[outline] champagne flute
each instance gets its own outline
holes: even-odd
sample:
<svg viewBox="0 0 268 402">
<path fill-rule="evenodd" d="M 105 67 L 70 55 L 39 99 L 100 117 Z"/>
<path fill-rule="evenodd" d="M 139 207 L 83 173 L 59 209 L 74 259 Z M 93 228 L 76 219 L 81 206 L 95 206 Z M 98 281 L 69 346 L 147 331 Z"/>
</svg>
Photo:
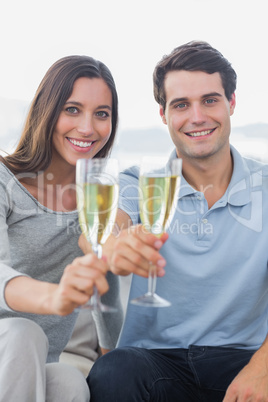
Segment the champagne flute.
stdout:
<svg viewBox="0 0 268 402">
<path fill-rule="evenodd" d="M 111 233 L 114 225 L 117 211 L 119 189 L 118 182 L 118 176 L 119 174 L 118 163 L 116 159 L 94 158 L 92 159 L 78 159 L 76 166 L 76 184 L 77 206 L 79 217 L 79 222 L 82 232 L 90 243 L 93 251 L 99 259 L 102 258 L 102 246 L 105 242 Z M 106 312 L 113 312 L 117 311 L 116 309 L 102 304 L 96 287 L 94 287 L 94 293 L 89 302 L 77 309 L 83 309 L 88 308 L 94 310 Z"/>
<path fill-rule="evenodd" d="M 139 188 L 140 192 L 139 197 L 140 217 L 144 227 L 149 231 L 159 237 L 168 227 L 175 213 L 180 183 L 182 160 L 177 158 L 168 161 L 167 163 L 157 157 L 143 157 L 141 164 L 139 182 Z M 150 263 L 148 282 L 148 291 L 143 295 L 135 299 L 131 300 L 132 304 L 149 307 L 166 307 L 171 305 L 169 301 L 165 300 L 155 293 L 157 280 L 156 271 L 156 267 Z"/>
</svg>

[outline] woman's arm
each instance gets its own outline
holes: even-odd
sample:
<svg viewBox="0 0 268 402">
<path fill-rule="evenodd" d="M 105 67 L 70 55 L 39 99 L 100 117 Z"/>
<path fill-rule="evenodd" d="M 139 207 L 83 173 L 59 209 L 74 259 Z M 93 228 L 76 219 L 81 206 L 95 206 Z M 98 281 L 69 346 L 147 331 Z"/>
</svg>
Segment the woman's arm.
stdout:
<svg viewBox="0 0 268 402">
<path fill-rule="evenodd" d="M 12 309 L 16 311 L 40 314 L 48 314 L 65 315 L 69 314 L 77 307 L 87 302 L 93 293 L 93 287 L 96 286 L 100 294 L 107 292 L 109 287 L 105 275 L 107 271 L 107 265 L 103 260 L 99 260 L 93 253 L 88 255 L 77 258 L 69 265 L 65 269 L 63 275 L 59 284 L 44 282 L 23 276 L 19 276 L 12 279 L 7 283 L 5 290 L 5 299 L 8 306 Z"/>
</svg>

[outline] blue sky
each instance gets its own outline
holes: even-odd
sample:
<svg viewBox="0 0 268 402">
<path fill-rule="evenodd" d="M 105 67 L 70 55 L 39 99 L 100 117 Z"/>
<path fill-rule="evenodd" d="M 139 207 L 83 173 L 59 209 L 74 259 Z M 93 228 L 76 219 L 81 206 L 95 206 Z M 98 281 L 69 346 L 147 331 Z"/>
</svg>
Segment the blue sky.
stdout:
<svg viewBox="0 0 268 402">
<path fill-rule="evenodd" d="M 268 89 L 267 24 L 265 0 L 249 1 L 243 0 L 137 0 L 130 2 L 126 0 L 46 0 L 14 0 L 1 5 L 1 19 L 0 30 L 1 40 L 0 97 L 30 101 L 41 79 L 52 63 L 61 57 L 71 54 L 87 54 L 99 59 L 106 63 L 113 73 L 118 88 L 120 104 L 120 129 L 142 128 L 162 125 L 158 112 L 158 107 L 153 98 L 152 89 L 152 70 L 163 54 L 168 53 L 176 46 L 194 39 L 206 40 L 221 51 L 231 62 L 238 73 L 237 106 L 232 120 L 234 126 L 260 122 L 268 123 L 268 106 L 267 97 Z"/>
</svg>

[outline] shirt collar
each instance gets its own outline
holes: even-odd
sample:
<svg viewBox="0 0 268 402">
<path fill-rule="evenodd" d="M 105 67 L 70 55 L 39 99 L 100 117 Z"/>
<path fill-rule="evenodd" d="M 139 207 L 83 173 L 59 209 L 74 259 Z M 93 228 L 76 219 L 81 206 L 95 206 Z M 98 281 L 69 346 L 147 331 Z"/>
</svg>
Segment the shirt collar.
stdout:
<svg viewBox="0 0 268 402">
<path fill-rule="evenodd" d="M 181 179 L 179 194 L 179 199 L 186 196 L 196 193 L 198 192 L 192 187 L 189 184 L 186 180 L 182 174 Z M 171 154 L 169 160 L 169 161 L 172 159 L 178 158 L 176 151 L 176 149 L 174 149 Z"/>
<path fill-rule="evenodd" d="M 241 206 L 246 204 L 252 201 L 252 192 L 258 189 L 262 188 L 263 177 L 267 176 L 267 165 L 253 160 L 242 157 L 238 151 L 231 145 L 231 152 L 233 159 L 233 172 L 231 180 L 225 194 L 226 200 L 229 204 L 236 206 Z"/>
<path fill-rule="evenodd" d="M 255 172 L 248 167 L 247 160 L 241 156 L 239 152 L 230 144 L 231 153 L 233 160 L 233 171 L 232 175 L 231 180 L 226 191 L 221 200 L 224 203 L 228 203 L 235 206 L 239 206 L 247 204 L 251 201 L 251 195 L 252 187 L 255 187 L 256 181 L 261 180 L 262 175 L 260 173 L 262 166 L 261 164 L 257 164 L 255 168 Z M 189 184 L 182 175 L 180 189 L 179 194 L 179 198 L 181 198 L 198 192 L 191 186 Z M 177 158 L 176 148 L 174 149 L 170 155 L 170 159 Z M 256 175 L 255 180 L 254 179 L 254 174 Z"/>
</svg>

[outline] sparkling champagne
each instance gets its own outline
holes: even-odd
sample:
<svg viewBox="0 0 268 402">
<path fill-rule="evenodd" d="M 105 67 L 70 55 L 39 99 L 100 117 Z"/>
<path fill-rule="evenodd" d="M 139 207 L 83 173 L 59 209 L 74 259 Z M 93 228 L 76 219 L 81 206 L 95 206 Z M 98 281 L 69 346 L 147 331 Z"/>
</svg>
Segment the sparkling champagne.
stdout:
<svg viewBox="0 0 268 402">
<path fill-rule="evenodd" d="M 159 237 L 168 227 L 174 215 L 176 209 L 180 182 L 182 161 L 178 158 L 170 159 L 167 163 L 155 155 L 143 158 L 140 169 L 139 187 L 140 217 L 143 224 L 148 231 Z M 147 307 L 166 307 L 170 306 L 170 302 L 160 296 L 156 293 L 157 277 L 157 273 L 156 266 L 152 263 L 149 264 L 148 287 L 147 292 L 131 300 L 132 304 Z"/>
<path fill-rule="evenodd" d="M 77 159 L 76 168 L 76 183 L 77 207 L 79 218 L 79 222 L 82 231 L 91 245 L 93 253 L 100 259 L 102 258 L 102 245 L 106 240 L 110 234 L 113 228 L 117 211 L 118 195 L 119 191 L 118 184 L 118 160 L 111 158 L 100 158 L 86 159 Z M 94 293 L 90 300 L 83 306 L 79 306 L 76 310 L 85 309 L 87 308 L 95 311 L 110 312 L 116 312 L 117 308 L 103 304 L 98 293 L 96 286 L 94 286 Z"/>
<path fill-rule="evenodd" d="M 159 235 L 166 229 L 174 214 L 176 206 L 174 202 L 177 199 L 180 181 L 180 175 L 166 177 L 164 176 L 140 176 L 140 180 L 139 185 L 141 190 L 140 205 L 140 212 L 141 220 L 145 227 L 154 234 Z"/>
<path fill-rule="evenodd" d="M 77 184 L 76 189 L 76 194 L 77 206 L 79 222 L 80 227 L 82 232 L 85 236 L 86 237 L 88 237 L 87 226 L 85 213 L 84 204 L 84 196 L 83 185 L 79 184 Z"/>
<path fill-rule="evenodd" d="M 106 241 L 112 230 L 114 225 L 117 210 L 118 194 L 118 184 L 109 185 L 97 183 L 86 183 L 83 187 L 83 192 L 78 192 L 78 206 L 80 206 L 79 210 L 79 221 L 82 231 L 86 236 L 92 245 L 102 244 Z M 81 200 L 81 196 L 84 198 Z"/>
</svg>

